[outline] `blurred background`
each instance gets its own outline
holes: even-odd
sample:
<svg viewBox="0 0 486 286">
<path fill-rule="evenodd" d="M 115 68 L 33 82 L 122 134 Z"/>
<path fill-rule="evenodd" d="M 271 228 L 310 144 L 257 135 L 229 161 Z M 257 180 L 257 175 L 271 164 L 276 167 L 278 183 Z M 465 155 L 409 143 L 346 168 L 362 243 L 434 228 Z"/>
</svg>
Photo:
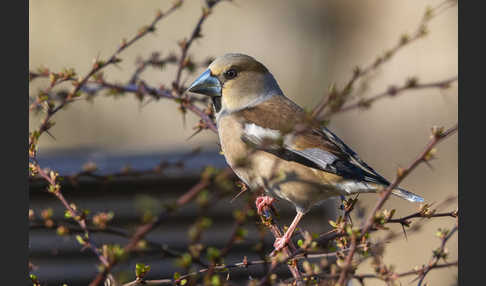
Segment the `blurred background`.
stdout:
<svg viewBox="0 0 486 286">
<path fill-rule="evenodd" d="M 402 33 L 412 33 L 417 27 L 427 6 L 437 6 L 442 1 L 385 1 L 317 0 L 295 1 L 287 0 L 235 1 L 217 5 L 202 29 L 203 38 L 196 40 L 189 52 L 193 60 L 200 61 L 229 52 L 239 52 L 251 55 L 266 65 L 275 77 L 286 95 L 305 108 L 313 108 L 334 82 L 341 87 L 351 77 L 354 66 L 366 66 L 398 41 Z M 101 170 L 107 172 L 117 170 L 128 164 L 134 168 L 153 166 L 163 158 L 173 159 L 199 146 L 203 147 L 203 155 L 193 166 L 194 175 L 205 163 L 225 167 L 223 157 L 217 154 L 217 135 L 207 130 L 187 141 L 199 119 L 188 112 L 185 125 L 175 103 L 163 99 L 143 106 L 133 96 L 119 98 L 96 97 L 93 102 L 78 101 L 54 116 L 56 126 L 50 131 L 56 137 L 41 136 L 39 156 L 45 167 L 51 167 L 64 173 L 75 173 L 87 162 L 96 162 Z M 171 6 L 171 1 L 83 1 L 42 0 L 29 2 L 29 69 L 34 70 L 43 65 L 53 71 L 73 67 L 80 76 L 87 73 L 96 57 L 103 59 L 111 55 L 124 38 L 129 38 L 153 19 L 158 8 L 164 11 Z M 407 92 L 399 97 L 378 101 L 369 110 L 357 110 L 333 116 L 329 127 L 378 171 L 391 180 L 398 167 L 406 167 L 423 149 L 429 138 L 431 127 L 435 125 L 450 127 L 458 121 L 458 101 L 457 84 L 453 84 L 448 90 L 431 89 Z M 452 7 L 430 22 L 428 36 L 402 49 L 370 79 L 367 95 L 372 95 L 384 91 L 392 84 L 402 85 L 408 77 L 415 76 L 423 83 L 447 79 L 458 74 L 458 34 L 457 7 Z M 180 9 L 159 23 L 155 34 L 149 35 L 121 54 L 122 63 L 107 68 L 104 73 L 109 81 L 127 82 L 134 70 L 137 57 L 148 58 L 152 52 L 160 52 L 162 56 L 179 51 L 177 41 L 190 36 L 200 14 L 203 1 L 186 1 Z M 402 186 L 422 195 L 429 202 L 438 202 L 458 192 L 457 134 L 438 146 L 438 160 L 432 161 L 433 169 L 422 165 L 403 182 Z M 430 220 L 421 232 L 393 242 L 387 247 L 384 258 L 385 264 L 394 264 L 398 273 L 426 263 L 440 242 L 434 235 L 438 227 L 449 228 L 454 224 L 450 218 Z M 52 252 L 46 252 L 52 245 L 46 233 L 31 231 L 30 243 L 33 263 L 37 262 L 39 277 L 55 281 L 56 272 L 68 256 L 56 261 Z M 149 69 L 140 76 L 153 86 L 168 85 L 173 81 L 175 68 L 169 67 L 163 70 Z M 431 272 L 426 279 L 434 285 L 455 285 L 457 278 L 456 267 Z M 319 217 L 332 215 L 322 207 L 316 207 L 302 225 L 320 233 L 326 229 Z M 31 208 L 39 210 L 51 206 L 62 213 L 55 198 L 36 196 L 31 193 Z M 397 208 L 397 217 L 414 212 L 418 206 L 393 198 L 387 202 L 386 208 Z M 131 196 L 120 196 L 118 210 L 134 208 Z M 104 207 L 93 205 L 94 200 L 100 200 L 99 195 L 93 194 L 78 198 L 94 209 Z M 36 80 L 30 86 L 31 96 L 49 84 L 44 80 Z M 448 244 L 451 260 L 457 258 L 457 235 Z M 359 198 L 367 207 L 377 200 L 374 195 L 364 195 Z M 30 115 L 29 122 L 31 130 L 38 127 L 41 117 Z M 188 85 L 202 69 L 193 74 L 183 74 L 183 82 Z M 119 194 L 116 187 L 112 193 L 104 193 L 108 201 Z M 373 268 L 363 266 L 362 273 L 369 273 Z M 78 249 L 68 259 L 77 259 Z M 443 210 L 455 209 L 455 203 Z M 285 202 L 278 207 L 286 210 Z M 42 236 L 46 239 L 45 244 L 40 243 Z"/>
</svg>

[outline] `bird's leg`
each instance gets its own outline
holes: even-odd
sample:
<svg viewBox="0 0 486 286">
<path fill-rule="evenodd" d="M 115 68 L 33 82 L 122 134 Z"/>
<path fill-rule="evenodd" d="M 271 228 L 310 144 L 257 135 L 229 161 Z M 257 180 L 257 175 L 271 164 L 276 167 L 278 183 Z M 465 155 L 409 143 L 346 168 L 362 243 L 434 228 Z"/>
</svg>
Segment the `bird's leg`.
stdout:
<svg viewBox="0 0 486 286">
<path fill-rule="evenodd" d="M 275 250 L 278 251 L 280 250 L 288 244 L 299 222 L 305 213 L 298 211 L 294 219 L 289 227 L 282 237 L 276 238 L 274 245 Z"/>
<path fill-rule="evenodd" d="M 263 208 L 266 206 L 272 207 L 272 204 L 274 200 L 274 198 L 267 196 L 261 196 L 257 197 L 255 202 L 256 204 L 258 214 L 261 215 L 263 211 Z"/>
</svg>

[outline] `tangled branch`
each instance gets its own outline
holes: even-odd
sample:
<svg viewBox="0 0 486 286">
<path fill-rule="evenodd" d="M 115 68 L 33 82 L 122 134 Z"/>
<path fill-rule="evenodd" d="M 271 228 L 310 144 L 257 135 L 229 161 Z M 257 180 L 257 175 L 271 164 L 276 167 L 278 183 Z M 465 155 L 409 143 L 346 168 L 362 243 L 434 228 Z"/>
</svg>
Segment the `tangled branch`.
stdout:
<svg viewBox="0 0 486 286">
<path fill-rule="evenodd" d="M 452 235 L 458 231 L 457 223 L 451 230 L 439 230 L 441 242 L 427 265 L 406 272 L 398 273 L 380 263 L 376 274 L 355 274 L 355 255 L 361 254 L 360 262 L 372 256 L 376 261 L 386 242 L 399 236 L 391 231 L 383 241 L 371 243 L 369 239 L 370 233 L 383 230 L 386 224 L 400 224 L 403 228 L 411 226 L 411 219 L 448 217 L 457 218 L 457 210 L 446 212 L 438 212 L 425 205 L 417 212 L 397 218 L 393 218 L 394 211 L 381 210 L 392 192 L 420 163 L 428 164 L 434 157 L 436 145 L 456 132 L 457 125 L 447 130 L 433 127 L 432 137 L 422 153 L 406 168 L 398 170 L 395 180 L 380 193 L 380 198 L 361 227 L 354 227 L 350 216 L 357 202 L 358 197 L 343 201 L 344 214 L 331 224 L 334 230 L 318 235 L 312 235 L 304 231 L 296 246 L 292 243 L 281 252 L 274 255 L 265 255 L 264 238 L 266 227 L 275 238 L 281 237 L 283 228 L 277 223 L 276 214 L 267 208 L 261 217 L 255 216 L 252 194 L 248 194 L 246 206 L 234 212 L 234 222 L 224 246 L 221 250 L 200 244 L 201 233 L 206 228 L 203 217 L 212 205 L 201 199 L 207 188 L 216 186 L 224 191 L 216 191 L 212 203 L 228 195 L 227 189 L 233 189 L 235 176 L 231 168 L 203 173 L 199 181 L 184 193 L 160 214 L 147 223 L 138 226 L 133 233 L 110 227 L 88 226 L 88 214 L 66 199 L 61 191 L 60 179 L 65 178 L 73 183 L 82 178 L 91 178 L 103 183 L 110 178 L 132 177 L 138 178 L 148 175 L 159 175 L 170 166 L 181 167 L 182 161 L 171 164 L 164 162 L 149 170 L 128 170 L 105 175 L 96 174 L 96 168 L 89 168 L 72 176 L 61 176 L 55 172 L 42 169 L 36 159 L 37 147 L 40 136 L 44 133 L 51 135 L 50 130 L 54 125 L 52 118 L 58 112 L 85 95 L 86 99 L 99 95 L 105 90 L 110 95 L 128 93 L 142 101 L 147 97 L 151 100 L 167 99 L 177 104 L 183 115 L 188 110 L 199 118 L 199 122 L 194 128 L 196 133 L 207 129 L 217 133 L 213 112 L 207 100 L 186 94 L 182 78 L 184 71 L 190 72 L 207 65 L 208 61 L 194 62 L 189 54 L 192 44 L 202 36 L 201 31 L 214 6 L 224 0 L 208 0 L 189 37 L 179 42 L 180 54 L 170 54 L 161 58 L 159 53 L 153 53 L 148 59 L 139 61 L 130 78 L 124 83 L 107 81 L 101 72 L 107 67 L 121 62 L 120 54 L 130 46 L 155 30 L 158 23 L 179 8 L 184 1 L 178 0 L 164 13 L 158 11 L 154 19 L 129 40 L 125 40 L 107 60 L 96 59 L 89 72 L 84 77 L 78 77 L 72 68 L 55 73 L 43 68 L 29 73 L 29 80 L 49 78 L 49 86 L 41 91 L 29 107 L 29 111 L 44 109 L 45 114 L 38 129 L 29 134 L 30 182 L 41 179 L 47 183 L 47 191 L 55 196 L 65 208 L 70 222 L 31 223 L 30 229 L 64 227 L 66 232 L 78 234 L 76 238 L 84 249 L 89 249 L 101 263 L 101 270 L 91 282 L 92 286 L 113 280 L 112 269 L 123 260 L 122 256 L 131 254 L 140 250 L 140 244 L 145 243 L 161 251 L 164 255 L 181 262 L 186 274 L 157 280 L 144 278 L 151 267 L 137 263 L 135 279 L 123 286 L 146 285 L 195 285 L 201 277 L 206 285 L 221 285 L 218 274 L 259 265 L 265 267 L 264 275 L 253 281 L 254 285 L 265 285 L 276 283 L 275 275 L 279 266 L 286 265 L 292 276 L 287 282 L 301 285 L 311 282 L 330 282 L 344 285 L 351 279 L 356 279 L 363 284 L 365 279 L 380 279 L 387 282 L 406 276 L 416 275 L 420 286 L 430 271 L 457 265 L 457 261 L 441 263 L 448 256 L 445 247 Z M 409 78 L 401 85 L 392 85 L 385 91 L 350 103 L 356 83 L 385 64 L 400 50 L 428 34 L 427 25 L 435 17 L 453 5 L 454 1 L 448 0 L 427 10 L 414 33 L 402 35 L 397 43 L 365 68 L 356 68 L 342 89 L 332 88 L 329 93 L 314 109 L 312 115 L 316 120 L 327 120 L 334 114 L 356 109 L 370 107 L 372 103 L 387 97 L 393 97 L 411 90 L 445 89 L 458 80 L 456 76 L 433 82 L 422 83 L 415 77 Z M 168 246 L 146 239 L 147 235 L 179 210 L 195 201 L 201 206 L 201 213 L 194 224 L 197 229 L 187 252 L 176 251 Z M 237 263 L 224 263 L 234 246 L 245 238 L 245 225 L 253 218 L 260 229 L 260 238 L 255 251 L 262 259 L 248 261 L 247 256 Z M 177 69 L 169 87 L 163 85 L 157 87 L 148 84 L 140 77 L 148 67 L 161 67 L 168 64 L 175 65 Z M 93 233 L 110 233 L 129 240 L 124 246 L 116 248 L 105 245 L 97 245 L 93 239 Z M 53 92 L 60 84 L 70 81 L 73 85 L 70 91 Z M 313 259 L 323 258 L 338 261 L 324 266 L 311 263 Z M 41 285 L 36 276 L 30 276 L 35 285 Z M 201 257 L 202 250 L 208 251 L 207 260 Z"/>
</svg>

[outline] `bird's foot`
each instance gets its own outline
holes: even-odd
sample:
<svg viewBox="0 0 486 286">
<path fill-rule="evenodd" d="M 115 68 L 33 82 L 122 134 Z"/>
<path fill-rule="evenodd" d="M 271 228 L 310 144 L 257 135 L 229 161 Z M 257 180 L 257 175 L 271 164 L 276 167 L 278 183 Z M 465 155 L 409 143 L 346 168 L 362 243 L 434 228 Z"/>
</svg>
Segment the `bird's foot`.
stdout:
<svg viewBox="0 0 486 286">
<path fill-rule="evenodd" d="M 273 245 L 274 247 L 274 251 L 279 251 L 285 247 L 289 242 L 290 240 L 290 236 L 287 236 L 285 233 L 282 237 L 276 238 L 276 239 Z"/>
<path fill-rule="evenodd" d="M 293 220 L 292 223 L 284 234 L 280 237 L 275 239 L 274 245 L 275 251 L 273 252 L 278 251 L 285 247 L 288 243 L 295 251 L 295 248 L 291 242 L 291 238 L 299 222 L 302 218 L 304 214 L 303 212 L 298 210 L 296 215 Z"/>
<path fill-rule="evenodd" d="M 271 207 L 273 202 L 274 202 L 274 198 L 267 196 L 260 196 L 256 198 L 256 201 L 255 201 L 258 214 L 261 215 L 263 212 L 263 208 L 267 206 L 270 207 Z"/>
</svg>

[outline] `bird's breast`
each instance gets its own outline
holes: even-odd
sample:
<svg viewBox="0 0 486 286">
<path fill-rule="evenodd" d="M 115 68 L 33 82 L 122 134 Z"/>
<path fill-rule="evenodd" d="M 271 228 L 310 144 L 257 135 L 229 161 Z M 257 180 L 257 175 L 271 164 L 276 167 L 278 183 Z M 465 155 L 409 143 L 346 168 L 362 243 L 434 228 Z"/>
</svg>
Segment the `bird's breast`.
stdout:
<svg viewBox="0 0 486 286">
<path fill-rule="evenodd" d="M 230 115 L 226 115 L 218 118 L 218 132 L 222 151 L 228 164 L 238 176 L 239 178 L 252 188 L 257 187 L 254 182 L 250 178 L 250 170 L 247 166 L 251 163 L 248 159 L 251 151 L 247 145 L 242 139 L 243 129 L 242 124 L 234 117 Z"/>
</svg>

